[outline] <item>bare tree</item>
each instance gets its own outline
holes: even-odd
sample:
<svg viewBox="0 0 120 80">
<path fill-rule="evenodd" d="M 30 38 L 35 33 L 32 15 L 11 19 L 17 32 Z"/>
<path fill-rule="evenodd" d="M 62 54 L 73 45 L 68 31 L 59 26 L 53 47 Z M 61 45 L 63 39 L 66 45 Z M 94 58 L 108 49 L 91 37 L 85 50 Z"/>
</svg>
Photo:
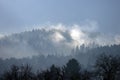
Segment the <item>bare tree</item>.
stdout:
<svg viewBox="0 0 120 80">
<path fill-rule="evenodd" d="M 31 69 L 30 65 L 24 65 L 26 66 L 21 66 L 20 69 L 20 76 L 21 80 L 33 80 L 34 76 L 33 72 L 32 71 L 32 67 Z"/>
<path fill-rule="evenodd" d="M 99 77 L 99 79 L 104 80 L 116 80 L 116 77 L 120 71 L 120 57 L 119 56 L 107 55 L 103 54 L 101 55 L 97 58 L 95 66 L 97 77 Z"/>
<path fill-rule="evenodd" d="M 19 67 L 14 65 L 13 65 L 10 70 L 6 71 L 3 75 L 2 80 L 19 80 Z"/>
</svg>

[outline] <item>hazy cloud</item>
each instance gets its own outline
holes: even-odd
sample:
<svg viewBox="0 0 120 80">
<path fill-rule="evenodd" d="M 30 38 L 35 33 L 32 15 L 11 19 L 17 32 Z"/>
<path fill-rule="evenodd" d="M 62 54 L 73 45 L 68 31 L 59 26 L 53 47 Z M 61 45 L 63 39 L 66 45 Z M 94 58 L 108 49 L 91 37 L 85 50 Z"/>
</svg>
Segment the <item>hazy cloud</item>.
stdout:
<svg viewBox="0 0 120 80">
<path fill-rule="evenodd" d="M 0 34 L 0 39 L 4 37 L 4 35 L 2 34 Z"/>
<path fill-rule="evenodd" d="M 99 26 L 97 22 L 93 21 L 87 21 L 86 23 L 78 25 L 79 24 L 67 25 L 61 24 L 61 23 L 53 25 L 47 25 L 39 26 L 33 25 L 35 26 L 31 28 L 27 28 L 25 32 L 8 35 L 4 39 L 3 35 L 0 35 L 0 52 L 1 52 L 0 56 L 5 58 L 14 57 L 19 58 L 26 57 L 30 57 L 34 55 L 45 54 L 43 55 L 54 54 L 59 54 L 69 55 L 71 54 L 71 50 L 77 46 L 82 46 L 80 45 L 84 44 L 87 46 L 92 45 L 90 44 L 95 44 L 101 46 L 109 45 L 120 44 L 120 35 L 114 35 L 102 33 L 99 32 Z"/>
<path fill-rule="evenodd" d="M 45 29 L 47 31 L 56 30 L 54 34 L 51 34 L 52 38 L 50 38 L 54 41 L 59 43 L 61 41 L 65 42 L 63 43 L 65 44 L 69 44 L 74 46 L 75 48 L 75 46 L 84 44 L 88 45 L 92 43 L 93 43 L 104 46 L 107 45 L 119 44 L 120 43 L 119 40 L 120 36 L 118 35 L 113 35 L 99 32 L 99 26 L 97 22 L 95 21 L 86 20 L 83 24 L 78 25 L 78 24 L 69 25 L 65 25 L 61 23 L 54 25 L 52 25 L 48 24 L 50 25 L 39 26 L 35 27 L 34 25 L 34 29 Z"/>
</svg>

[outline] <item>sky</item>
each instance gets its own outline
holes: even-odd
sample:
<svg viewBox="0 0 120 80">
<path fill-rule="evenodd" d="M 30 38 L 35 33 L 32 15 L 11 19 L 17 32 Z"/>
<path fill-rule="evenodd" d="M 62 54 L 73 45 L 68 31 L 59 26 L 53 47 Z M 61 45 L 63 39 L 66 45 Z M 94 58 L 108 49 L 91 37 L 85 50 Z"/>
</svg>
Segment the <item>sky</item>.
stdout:
<svg viewBox="0 0 120 80">
<path fill-rule="evenodd" d="M 107 34 L 118 35 L 120 34 L 120 0 L 0 0 L 0 35 L 8 34 L 25 31 L 28 28 L 33 28 L 37 27 L 34 25 L 38 25 L 53 24 L 51 25 L 62 23 L 60 24 L 67 25 L 69 28 L 69 25 L 76 25 L 74 24 L 80 25 L 85 24 L 88 22 L 89 22 L 93 21 L 97 23 L 99 27 L 98 30 L 99 32 Z"/>
</svg>

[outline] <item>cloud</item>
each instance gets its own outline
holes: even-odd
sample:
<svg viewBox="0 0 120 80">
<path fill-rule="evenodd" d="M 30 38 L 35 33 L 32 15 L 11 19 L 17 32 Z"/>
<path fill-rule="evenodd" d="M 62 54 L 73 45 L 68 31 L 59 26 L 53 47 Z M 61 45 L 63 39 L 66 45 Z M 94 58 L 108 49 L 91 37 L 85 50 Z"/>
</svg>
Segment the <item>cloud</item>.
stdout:
<svg viewBox="0 0 120 80">
<path fill-rule="evenodd" d="M 0 39 L 4 37 L 4 35 L 2 34 L 0 34 Z"/>
<path fill-rule="evenodd" d="M 54 33 L 50 35 L 51 40 L 56 43 L 60 43 L 61 45 L 61 42 L 64 44 L 70 45 L 74 47 L 80 45 L 84 44 L 87 45 L 94 43 L 100 45 L 104 46 L 107 45 L 120 44 L 120 35 L 112 35 L 99 32 L 99 26 L 97 22 L 92 20 L 87 20 L 81 24 L 65 25 L 61 23 L 55 24 L 51 24 L 41 25 L 43 26 L 37 25 L 37 26 L 35 25 L 31 28 L 27 30 L 38 29 L 40 30 L 43 29 L 47 31 L 55 30 L 55 32 Z"/>
<path fill-rule="evenodd" d="M 97 22 L 93 20 L 86 20 L 83 24 L 82 26 L 81 24 L 81 28 L 80 26 L 81 30 L 89 32 L 94 32 L 98 31 L 99 27 Z"/>
<path fill-rule="evenodd" d="M 53 25 L 48 24 L 50 25 L 36 26 L 34 24 L 34 27 L 27 29 L 27 31 L 26 32 L 9 35 L 3 39 L 1 38 L 5 36 L 4 35 L 0 35 L 1 36 L 0 45 L 0 49 L 1 53 L 5 53 L 0 55 L 3 57 L 15 57 L 19 58 L 26 57 L 30 57 L 34 55 L 38 55 L 39 53 L 47 55 L 50 53 L 51 54 L 61 54 L 67 55 L 71 54 L 71 50 L 77 46 L 80 46 L 84 44 L 87 46 L 91 46 L 91 44 L 94 44 L 102 46 L 109 45 L 120 44 L 120 35 L 115 35 L 107 34 L 99 32 L 99 27 L 97 22 L 93 21 L 87 21 L 86 23 L 78 25 L 79 24 L 67 25 L 61 24 L 61 23 Z M 9 56 L 6 56 L 7 55 Z"/>
<path fill-rule="evenodd" d="M 51 37 L 51 38 L 53 41 L 54 42 L 60 42 L 66 39 L 64 37 L 61 33 L 57 32 L 55 32 Z"/>
<path fill-rule="evenodd" d="M 120 35 L 116 35 L 114 39 L 115 39 L 116 44 L 120 44 Z"/>
</svg>

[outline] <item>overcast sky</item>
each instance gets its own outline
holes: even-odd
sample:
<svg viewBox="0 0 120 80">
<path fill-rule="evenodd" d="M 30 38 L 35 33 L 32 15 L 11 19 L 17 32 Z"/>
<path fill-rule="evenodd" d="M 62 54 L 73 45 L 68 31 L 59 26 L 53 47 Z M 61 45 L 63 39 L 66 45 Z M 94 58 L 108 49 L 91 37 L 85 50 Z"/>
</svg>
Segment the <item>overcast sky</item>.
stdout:
<svg viewBox="0 0 120 80">
<path fill-rule="evenodd" d="M 69 25 L 76 24 L 78 25 L 83 23 L 87 20 L 96 21 L 99 26 L 99 31 L 101 32 L 113 34 L 120 34 L 120 0 L 0 0 L 0 34 L 9 34 L 11 33 L 24 31 L 26 27 L 30 27 L 34 25 L 42 25 L 50 23 L 51 24 L 56 24 L 61 23 L 65 25 Z"/>
</svg>

